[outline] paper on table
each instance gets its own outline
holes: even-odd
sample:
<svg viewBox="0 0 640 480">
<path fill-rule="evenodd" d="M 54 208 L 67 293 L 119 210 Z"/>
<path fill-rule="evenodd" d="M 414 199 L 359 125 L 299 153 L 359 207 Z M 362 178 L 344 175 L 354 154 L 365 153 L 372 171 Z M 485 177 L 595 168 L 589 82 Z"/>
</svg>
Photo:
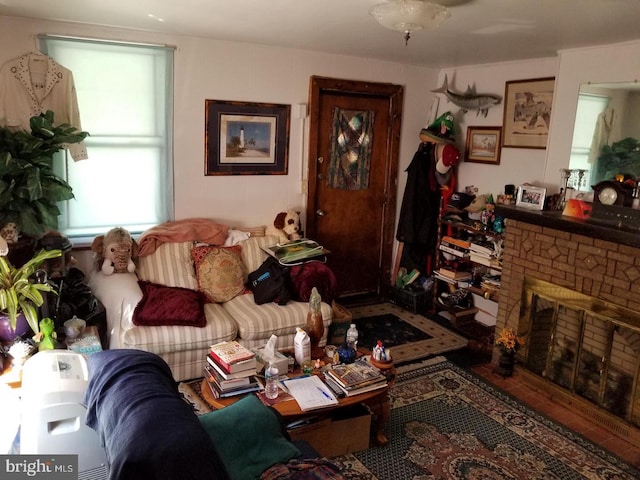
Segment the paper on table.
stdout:
<svg viewBox="0 0 640 480">
<path fill-rule="evenodd" d="M 292 379 L 284 382 L 290 393 L 294 397 L 302 411 L 308 411 L 339 404 L 338 401 L 330 390 L 322 381 L 319 377 L 312 375 L 307 377 Z"/>
</svg>

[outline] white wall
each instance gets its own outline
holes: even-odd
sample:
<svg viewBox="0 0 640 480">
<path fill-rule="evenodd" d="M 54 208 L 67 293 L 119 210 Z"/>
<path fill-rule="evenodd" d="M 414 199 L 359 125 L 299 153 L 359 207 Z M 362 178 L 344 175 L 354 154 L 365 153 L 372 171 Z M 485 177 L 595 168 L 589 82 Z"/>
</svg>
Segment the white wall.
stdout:
<svg viewBox="0 0 640 480">
<path fill-rule="evenodd" d="M 176 45 L 174 139 L 176 218 L 206 216 L 230 223 L 247 226 L 270 223 L 277 212 L 290 207 L 305 208 L 302 179 L 306 178 L 308 127 L 306 119 L 292 117 L 289 150 L 289 174 L 285 176 L 204 176 L 204 99 L 214 99 L 297 104 L 307 104 L 309 77 L 313 75 L 359 80 L 395 83 L 405 86 L 401 138 L 397 210 L 399 211 L 406 178 L 404 171 L 419 144 L 418 132 L 427 123 L 434 98 L 439 100 L 438 114 L 450 110 L 456 115 L 457 147 L 464 153 L 467 126 L 502 126 L 503 102 L 489 109 L 487 118 L 469 111 L 465 116 L 441 94 L 430 93 L 448 76 L 450 89 L 462 94 L 469 85 L 476 86 L 476 93 L 490 93 L 504 96 L 505 81 L 556 76 L 556 82 L 548 149 L 502 148 L 500 166 L 461 162 L 458 168 L 458 188 L 473 184 L 483 193 L 501 194 L 505 184 L 530 182 L 547 186 L 555 194 L 560 184 L 559 168 L 567 168 L 579 85 L 584 82 L 633 81 L 640 77 L 640 43 L 636 42 L 561 52 L 560 57 L 446 69 L 439 72 L 425 68 L 357 58 L 191 37 L 163 35 L 147 32 L 0 16 L 0 63 L 37 48 L 36 35 L 43 33 Z"/>
<path fill-rule="evenodd" d="M 342 56 L 242 43 L 235 43 L 192 37 L 163 35 L 147 32 L 0 16 L 0 63 L 37 48 L 36 35 L 44 33 L 173 45 L 177 47 L 175 58 L 174 148 L 175 186 L 175 215 L 177 219 L 200 216 L 210 217 L 229 224 L 249 226 L 271 223 L 279 211 L 289 208 L 304 208 L 305 197 L 301 179 L 306 179 L 308 140 L 308 121 L 292 114 L 289 151 L 289 174 L 284 176 L 204 176 L 204 100 L 211 99 L 290 104 L 294 106 L 308 103 L 309 79 L 311 75 L 399 84 L 405 86 L 400 152 L 400 173 L 408 165 L 419 142 L 418 134 L 426 119 L 432 96 L 428 89 L 435 83 L 437 71 L 420 67 Z M 404 179 L 400 174 L 399 199 L 404 189 Z M 90 133 L 90 125 L 82 125 Z"/>
<path fill-rule="evenodd" d="M 502 96 L 503 101 L 489 109 L 486 117 L 473 111 L 464 114 L 460 108 L 449 102 L 443 94 L 439 94 L 439 114 L 449 110 L 453 113 L 456 119 L 456 144 L 462 155 L 465 155 L 466 134 L 469 126 L 477 127 L 502 126 L 503 122 L 505 83 L 509 81 L 550 77 L 555 77 L 557 68 L 557 58 L 545 58 L 533 60 L 461 67 L 441 70 L 438 81 L 438 87 L 442 85 L 446 74 L 450 91 L 461 94 L 465 93 L 468 86 L 475 87 L 476 94 L 489 94 Z M 519 185 L 528 182 L 540 185 L 545 175 L 545 161 L 546 151 L 542 149 L 502 148 L 499 166 L 461 161 L 458 167 L 458 189 L 462 190 L 466 186 L 475 185 L 481 193 L 491 193 L 495 196 L 503 193 L 505 184 Z M 560 184 L 559 174 L 556 182 Z"/>
<path fill-rule="evenodd" d="M 632 82 L 640 80 L 640 41 L 635 41 L 589 48 L 566 50 L 559 52 L 559 66 L 554 95 L 554 100 L 548 146 L 547 165 L 544 181 L 548 184 L 558 184 L 558 169 L 567 167 L 570 154 L 573 129 L 575 118 L 579 88 L 582 83 Z"/>
</svg>

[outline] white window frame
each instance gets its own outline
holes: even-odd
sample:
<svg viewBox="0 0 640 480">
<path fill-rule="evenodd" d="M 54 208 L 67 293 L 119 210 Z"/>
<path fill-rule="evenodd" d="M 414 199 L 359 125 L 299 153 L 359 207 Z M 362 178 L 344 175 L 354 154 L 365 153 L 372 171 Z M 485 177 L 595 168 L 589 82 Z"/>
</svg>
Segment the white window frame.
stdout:
<svg viewBox="0 0 640 480">
<path fill-rule="evenodd" d="M 67 236 L 73 238 L 75 245 L 89 243 L 96 235 L 105 233 L 111 228 L 118 226 L 126 228 L 134 235 L 142 232 L 152 226 L 174 218 L 173 173 L 173 54 L 174 48 L 161 45 L 152 45 L 72 37 L 39 35 L 41 51 L 72 71 L 77 92 L 82 129 L 90 133 L 85 142 L 89 159 L 74 162 L 66 151 L 61 162 L 55 162 L 58 173 L 70 183 L 77 198 L 60 204 L 59 230 Z M 130 134 L 126 131 L 116 131 L 104 132 L 97 128 L 92 131 L 91 118 L 83 117 L 83 103 L 87 112 L 90 98 L 99 98 L 100 86 L 97 80 L 95 85 L 82 75 L 82 68 L 94 58 L 90 53 L 94 45 L 96 52 L 107 52 L 114 55 L 147 55 L 153 66 L 153 76 L 146 75 L 146 85 L 152 84 L 152 98 L 146 106 L 154 113 L 152 122 L 147 122 L 147 133 Z M 99 177 L 113 178 L 110 165 L 119 165 L 121 175 L 128 175 L 127 168 L 136 157 L 135 151 L 142 152 L 141 161 L 153 167 L 145 175 L 137 174 L 134 179 L 127 176 L 128 188 L 111 181 L 102 184 Z M 65 55 L 61 47 L 67 49 L 74 44 L 65 42 L 79 43 L 74 55 Z M 120 200 L 119 206 L 113 213 L 108 210 L 109 202 L 116 198 Z M 92 162 L 92 148 L 94 152 L 94 164 L 83 166 L 83 162 Z M 74 61 L 83 63 L 74 70 Z M 83 223 L 82 218 L 89 219 L 92 224 Z M 85 184 L 90 175 L 89 189 Z M 117 75 L 128 75 L 125 70 Z M 118 102 L 113 102 L 117 113 Z M 56 52 L 60 52 L 60 59 L 56 58 Z M 144 75 L 137 71 L 130 74 Z"/>
</svg>

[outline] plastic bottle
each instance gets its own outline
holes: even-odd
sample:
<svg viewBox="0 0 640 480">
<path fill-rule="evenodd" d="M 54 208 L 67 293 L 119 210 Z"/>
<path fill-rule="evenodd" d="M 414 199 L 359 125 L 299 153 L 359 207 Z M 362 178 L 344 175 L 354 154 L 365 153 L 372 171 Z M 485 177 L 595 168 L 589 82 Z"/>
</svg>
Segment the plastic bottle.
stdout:
<svg viewBox="0 0 640 480">
<path fill-rule="evenodd" d="M 352 323 L 346 333 L 346 342 L 349 347 L 355 350 L 357 350 L 358 335 L 358 331 L 355 324 L 353 323 Z"/>
<path fill-rule="evenodd" d="M 294 338 L 294 354 L 296 362 L 301 366 L 307 361 L 311 360 L 311 351 L 310 340 L 308 334 L 302 328 L 298 327 L 297 332 Z"/>
<path fill-rule="evenodd" d="M 265 396 L 269 399 L 274 399 L 278 397 L 278 389 L 279 375 L 278 368 L 270 360 L 269 364 L 265 370 Z"/>
</svg>

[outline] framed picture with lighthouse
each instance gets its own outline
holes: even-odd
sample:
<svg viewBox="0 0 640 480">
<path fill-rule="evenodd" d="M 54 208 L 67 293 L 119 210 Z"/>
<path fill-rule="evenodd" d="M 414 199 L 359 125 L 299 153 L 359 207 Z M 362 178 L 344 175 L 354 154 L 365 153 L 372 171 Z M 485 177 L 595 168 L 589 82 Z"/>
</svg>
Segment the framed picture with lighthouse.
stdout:
<svg viewBox="0 0 640 480">
<path fill-rule="evenodd" d="M 205 175 L 286 175 L 288 171 L 288 154 L 291 105 L 278 104 L 214 100 L 206 99 L 205 104 Z"/>
</svg>

